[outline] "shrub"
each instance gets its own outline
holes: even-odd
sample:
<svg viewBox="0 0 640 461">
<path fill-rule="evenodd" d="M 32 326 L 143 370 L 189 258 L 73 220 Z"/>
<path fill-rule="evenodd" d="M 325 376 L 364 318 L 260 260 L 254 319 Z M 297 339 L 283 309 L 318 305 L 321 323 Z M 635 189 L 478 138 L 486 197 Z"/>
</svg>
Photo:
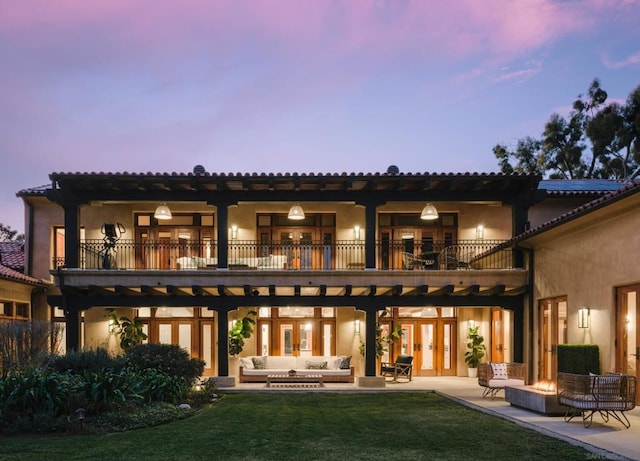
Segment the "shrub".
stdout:
<svg viewBox="0 0 640 461">
<path fill-rule="evenodd" d="M 128 366 L 139 370 L 143 370 L 151 368 L 173 377 L 178 377 L 184 380 L 185 383 L 190 386 L 201 376 L 204 370 L 204 361 L 190 357 L 187 351 L 178 345 L 168 344 L 142 344 L 127 349 L 125 353 L 125 360 Z"/>
<path fill-rule="evenodd" d="M 78 402 L 82 387 L 82 380 L 76 376 L 54 372 L 46 372 L 34 369 L 26 371 L 20 374 L 13 374 L 5 376 L 0 382 L 0 418 L 6 422 L 17 417 L 33 420 L 44 417 L 53 417 L 70 413 Z"/>
<path fill-rule="evenodd" d="M 4 376 L 13 371 L 18 371 L 39 366 L 50 353 L 52 344 L 55 349 L 60 342 L 61 336 L 61 327 L 48 322 L 32 320 L 28 321 L 0 322 L 0 370 Z"/>
<path fill-rule="evenodd" d="M 123 364 L 123 360 L 116 357 L 111 356 L 107 350 L 103 348 L 98 348 L 93 350 L 75 351 L 70 351 L 66 354 L 62 356 L 53 356 L 50 360 L 49 367 L 58 372 L 70 372 L 76 374 L 80 374 L 84 372 L 98 372 L 106 368 L 122 368 Z"/>
<path fill-rule="evenodd" d="M 558 362 L 558 371 L 563 372 L 579 374 L 600 373 L 599 350 L 598 345 L 580 344 L 560 344 L 557 346 Z"/>
</svg>

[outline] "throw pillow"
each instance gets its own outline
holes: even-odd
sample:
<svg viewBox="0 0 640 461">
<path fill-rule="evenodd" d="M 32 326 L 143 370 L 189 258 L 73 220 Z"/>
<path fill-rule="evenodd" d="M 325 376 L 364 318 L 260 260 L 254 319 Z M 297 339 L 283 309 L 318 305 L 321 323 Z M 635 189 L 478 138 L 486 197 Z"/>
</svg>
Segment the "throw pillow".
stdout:
<svg viewBox="0 0 640 461">
<path fill-rule="evenodd" d="M 266 369 L 267 367 L 267 358 L 268 357 L 265 356 L 261 357 L 253 357 L 252 360 L 255 369 Z"/>
<path fill-rule="evenodd" d="M 350 367 L 350 363 L 352 356 L 343 356 L 345 357 L 341 357 L 341 361 L 339 367 L 339 369 L 349 369 Z"/>
<path fill-rule="evenodd" d="M 493 379 L 501 380 L 505 380 L 508 379 L 507 368 L 507 364 L 505 363 L 491 363 L 491 365 L 493 373 Z"/>
<path fill-rule="evenodd" d="M 306 368 L 309 369 L 327 369 L 327 362 L 325 361 L 321 362 L 317 361 L 307 361 L 306 364 Z"/>
<path fill-rule="evenodd" d="M 244 358 L 240 358 L 239 361 L 240 364 L 245 370 L 254 369 L 254 365 L 252 359 L 250 358 L 242 357 Z"/>
</svg>

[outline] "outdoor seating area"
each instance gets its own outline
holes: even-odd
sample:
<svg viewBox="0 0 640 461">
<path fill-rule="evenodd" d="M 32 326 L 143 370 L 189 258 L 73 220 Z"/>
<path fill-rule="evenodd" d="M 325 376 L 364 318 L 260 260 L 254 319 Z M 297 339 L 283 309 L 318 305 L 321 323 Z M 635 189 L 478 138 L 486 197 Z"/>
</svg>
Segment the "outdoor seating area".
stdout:
<svg viewBox="0 0 640 461">
<path fill-rule="evenodd" d="M 602 375 L 583 375 L 567 373 L 559 373 L 557 383 L 557 398 L 559 403 L 567 407 L 564 420 L 568 422 L 577 416 L 581 417 L 585 428 L 591 427 L 594 414 L 599 414 L 606 423 L 612 418 L 618 421 L 626 428 L 630 428 L 630 423 L 624 412 L 634 409 L 636 405 L 636 376 L 614 373 L 606 373 Z"/>
<path fill-rule="evenodd" d="M 318 375 L 322 377 L 321 383 L 333 382 L 346 383 L 353 383 L 355 376 L 354 367 L 350 365 L 351 360 L 350 356 L 263 356 L 251 356 L 239 358 L 239 383 L 263 382 L 267 384 L 269 376 L 291 374 L 299 377 L 307 375 Z"/>
<path fill-rule="evenodd" d="M 502 363 L 493 362 L 489 363 L 481 363 L 478 367 L 478 384 L 482 387 L 484 387 L 482 397 L 493 399 L 499 391 L 509 386 L 524 386 L 527 381 L 527 373 L 526 364 L 522 363 Z"/>
<path fill-rule="evenodd" d="M 402 382 L 399 380 L 406 380 L 406 382 L 412 381 L 413 360 L 413 356 L 403 355 L 399 355 L 396 360 L 397 361 L 392 363 L 386 362 L 381 362 L 380 375 L 386 378 L 391 377 L 391 382 Z"/>
</svg>

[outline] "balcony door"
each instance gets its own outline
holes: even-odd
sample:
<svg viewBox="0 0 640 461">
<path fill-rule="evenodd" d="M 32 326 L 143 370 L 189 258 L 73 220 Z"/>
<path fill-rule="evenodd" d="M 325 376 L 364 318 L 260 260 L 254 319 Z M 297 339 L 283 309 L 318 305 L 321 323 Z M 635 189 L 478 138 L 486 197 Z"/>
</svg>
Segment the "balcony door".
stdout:
<svg viewBox="0 0 640 461">
<path fill-rule="evenodd" d="M 636 376 L 640 379 L 640 284 L 629 286 L 621 287 L 616 290 L 617 300 L 617 323 L 616 371 Z M 637 403 L 640 403 L 640 393 L 637 393 Z"/>
<path fill-rule="evenodd" d="M 402 335 L 399 353 L 413 356 L 413 376 L 455 376 L 457 371 L 455 356 L 455 346 L 456 342 L 455 333 L 457 324 L 455 319 L 422 319 L 409 321 L 401 320 Z"/>
<path fill-rule="evenodd" d="M 567 301 L 566 297 L 558 297 L 540 300 L 538 309 L 539 315 L 540 332 L 539 347 L 539 380 L 548 380 L 555 381 L 557 374 L 557 348 L 558 344 L 567 344 Z"/>
<path fill-rule="evenodd" d="M 319 246 L 314 246 L 314 241 L 318 241 L 315 230 L 294 228 L 287 229 L 279 229 L 279 242 L 281 246 L 282 254 L 287 255 L 288 259 L 287 267 L 293 269 L 309 270 L 316 267 L 320 256 L 319 251 Z"/>
</svg>

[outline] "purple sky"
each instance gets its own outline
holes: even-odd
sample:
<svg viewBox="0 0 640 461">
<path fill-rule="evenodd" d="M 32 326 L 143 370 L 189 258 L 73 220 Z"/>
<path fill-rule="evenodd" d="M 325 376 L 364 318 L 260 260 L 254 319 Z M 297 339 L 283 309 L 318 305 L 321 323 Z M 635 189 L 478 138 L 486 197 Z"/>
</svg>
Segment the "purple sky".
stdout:
<svg viewBox="0 0 640 461">
<path fill-rule="evenodd" d="M 47 184 L 50 172 L 189 172 L 199 163 L 211 172 L 383 172 L 393 163 L 403 172 L 490 172 L 498 170 L 491 148 L 498 143 L 513 144 L 525 135 L 539 136 L 552 112 L 566 114 L 574 98 L 586 91 L 593 78 L 599 78 L 610 99 L 623 101 L 640 82 L 640 2 L 616 0 L 403 0 L 223 0 L 94 0 L 0 0 L 0 222 L 23 232 L 23 203 L 14 194 L 21 189 Z"/>
</svg>

